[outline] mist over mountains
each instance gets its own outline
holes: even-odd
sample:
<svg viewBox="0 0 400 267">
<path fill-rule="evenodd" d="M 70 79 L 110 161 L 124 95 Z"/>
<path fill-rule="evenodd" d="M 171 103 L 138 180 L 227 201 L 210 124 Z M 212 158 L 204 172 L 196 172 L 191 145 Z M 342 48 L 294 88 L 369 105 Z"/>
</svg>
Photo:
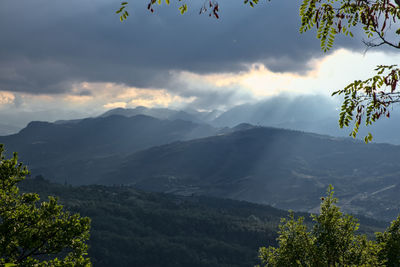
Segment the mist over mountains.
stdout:
<svg viewBox="0 0 400 267">
<path fill-rule="evenodd" d="M 232 127 L 214 127 L 204 123 L 197 123 L 180 119 L 168 120 L 136 114 L 138 110 L 115 109 L 96 118 L 49 123 L 45 122 L 32 122 L 17 134 L 0 137 L 0 143 L 4 143 L 8 152 L 18 151 L 23 162 L 28 165 L 34 176 L 40 174 L 55 182 L 77 185 L 85 184 L 130 185 L 143 190 L 186 195 L 203 195 L 242 200 L 271 205 L 280 208 L 314 212 L 319 205 L 319 199 L 329 184 L 334 184 L 344 210 L 390 221 L 399 212 L 400 166 L 397 159 L 400 155 L 400 147 L 386 144 L 365 144 L 356 140 L 283 129 L 242 124 Z M 161 110 L 150 110 L 153 114 L 172 118 L 186 113 Z M 218 119 L 225 117 L 230 113 L 224 113 Z"/>
<path fill-rule="evenodd" d="M 61 182 L 67 181 L 76 184 L 87 184 L 97 181 L 92 178 L 105 171 L 111 163 L 133 152 L 153 146 L 164 144 L 179 140 L 187 140 L 216 134 L 217 130 L 210 126 L 181 120 L 160 120 L 152 117 L 141 115 L 129 117 L 113 115 L 107 117 L 91 118 L 53 123 L 45 122 L 32 122 L 17 134 L 0 137 L 0 143 L 4 143 L 8 152 L 18 151 L 23 161 L 30 166 L 33 173 L 40 173 L 56 181 Z"/>
<path fill-rule="evenodd" d="M 281 95 L 261 101 L 236 106 L 224 112 L 217 111 L 205 112 L 200 112 L 192 110 L 180 111 L 162 108 L 152 108 L 138 107 L 134 109 L 124 109 L 120 108 L 111 110 L 100 116 L 106 116 L 113 114 L 127 116 L 132 116 L 140 114 L 146 115 L 162 119 L 170 119 L 168 120 L 181 119 L 191 121 L 198 123 L 206 123 L 218 128 L 229 127 L 234 127 L 239 124 L 246 123 L 258 126 L 274 127 L 316 133 L 326 135 L 341 137 L 348 137 L 351 130 L 351 128 L 340 129 L 338 123 L 340 105 L 335 99 L 319 95 L 307 95 L 292 97 L 285 95 Z M 390 120 L 386 119 L 379 120 L 372 126 L 360 128 L 358 139 L 360 140 L 371 131 L 374 137 L 373 142 L 382 143 L 400 144 L 400 136 L 397 134 L 400 130 L 400 113 L 393 109 Z"/>
<path fill-rule="evenodd" d="M 18 132 L 20 129 L 20 127 L 13 125 L 8 124 L 4 124 L 0 123 L 0 136 L 3 136 L 12 134 Z"/>
<path fill-rule="evenodd" d="M 220 113 L 219 111 L 204 112 L 200 112 L 195 110 L 185 110 L 187 111 L 169 109 L 167 108 L 148 108 L 140 106 L 133 109 L 117 108 L 108 111 L 100 115 L 100 117 L 107 117 L 111 115 L 119 115 L 127 117 L 130 117 L 138 115 L 145 115 L 164 120 L 182 120 L 191 121 L 197 123 L 206 123 L 210 122 L 216 118 Z"/>
<path fill-rule="evenodd" d="M 266 100 L 251 104 L 245 104 L 237 106 L 223 113 L 211 122 L 213 126 L 224 126 L 231 127 L 243 122 L 261 126 L 274 127 L 297 130 L 341 137 L 348 137 L 351 130 L 351 128 L 340 129 L 338 123 L 340 106 L 333 99 L 322 96 L 302 96 L 296 97 L 278 96 Z M 385 143 L 400 144 L 400 137 L 398 133 L 400 130 L 400 116 L 399 111 L 392 111 L 390 120 L 383 119 L 368 127 L 360 127 L 359 136 L 360 141 L 370 131 L 374 137 L 374 142 Z"/>
<path fill-rule="evenodd" d="M 111 115 L 120 115 L 126 117 L 130 117 L 138 115 L 144 115 L 163 120 L 181 120 L 190 121 L 199 124 L 208 124 L 216 128 L 233 127 L 242 123 L 246 123 L 258 126 L 274 127 L 311 132 L 333 136 L 344 137 L 349 136 L 351 128 L 340 129 L 338 125 L 339 103 L 335 98 L 326 97 L 321 95 L 305 95 L 296 97 L 284 95 L 280 95 L 253 103 L 249 103 L 233 107 L 224 112 L 218 110 L 208 111 L 198 111 L 188 107 L 182 110 L 177 110 L 166 108 L 149 108 L 141 106 L 134 108 L 116 108 L 94 117 L 100 117 L 104 118 Z M 400 144 L 400 136 L 397 134 L 400 129 L 400 113 L 393 109 L 390 120 L 386 119 L 379 120 L 376 124 L 368 127 L 361 127 L 359 137 L 360 139 L 370 131 L 374 136 L 374 142 L 383 143 Z M 25 119 L 18 118 L 18 114 L 4 114 L 0 115 L 0 120 L 4 123 L 0 125 L 0 136 L 15 133 L 22 129 L 22 125 L 15 122 L 20 121 L 25 122 L 31 113 L 24 113 L 20 115 Z M 37 113 L 33 113 L 32 117 L 35 121 L 42 116 L 45 120 L 54 121 L 58 124 L 68 122 L 68 123 L 80 121 L 82 119 L 66 120 L 55 120 L 55 115 L 47 116 L 45 112 Z M 55 112 L 47 112 L 52 114 Z M 63 114 L 64 117 L 68 115 Z"/>
</svg>

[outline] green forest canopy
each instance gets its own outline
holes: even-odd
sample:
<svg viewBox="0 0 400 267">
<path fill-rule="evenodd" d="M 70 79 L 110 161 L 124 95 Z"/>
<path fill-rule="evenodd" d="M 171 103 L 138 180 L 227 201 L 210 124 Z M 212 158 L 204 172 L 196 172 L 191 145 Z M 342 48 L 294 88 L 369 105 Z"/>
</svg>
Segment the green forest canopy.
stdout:
<svg viewBox="0 0 400 267">
<path fill-rule="evenodd" d="M 296 220 L 292 212 L 288 219 L 282 219 L 280 226 L 278 241 L 278 247 L 264 247 L 260 248 L 260 258 L 264 266 L 313 266 L 318 267 L 327 266 L 400 266 L 400 216 L 395 220 L 391 224 L 383 233 L 377 232 L 375 241 L 368 240 L 366 236 L 355 234 L 359 227 L 357 220 L 352 216 L 348 215 L 344 215 L 336 205 L 337 199 L 333 197 L 333 187 L 329 186 L 326 198 L 322 198 L 320 209 L 320 214 L 311 216 L 314 222 L 311 231 L 307 231 L 307 227 L 304 223 L 304 217 L 301 217 Z"/>
<path fill-rule="evenodd" d="M 49 200 L 40 202 L 38 194 L 34 193 L 20 193 L 17 184 L 24 180 L 28 172 L 27 168 L 18 162 L 17 154 L 15 152 L 12 158 L 6 160 L 3 154 L 5 148 L 0 143 L 0 265 L 13 264 L 20 266 L 34 266 L 38 264 L 42 266 L 90 266 L 90 260 L 87 256 L 87 246 L 85 242 L 89 237 L 90 219 L 86 217 L 81 217 L 77 214 L 71 214 L 63 209 L 54 197 L 49 197 Z"/>
</svg>

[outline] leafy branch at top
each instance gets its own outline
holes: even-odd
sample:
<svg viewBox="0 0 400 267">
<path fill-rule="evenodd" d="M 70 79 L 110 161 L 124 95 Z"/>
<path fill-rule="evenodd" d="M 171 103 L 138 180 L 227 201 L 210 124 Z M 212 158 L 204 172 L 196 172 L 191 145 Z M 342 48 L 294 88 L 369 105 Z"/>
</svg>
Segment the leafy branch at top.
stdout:
<svg viewBox="0 0 400 267">
<path fill-rule="evenodd" d="M 126 10 L 128 3 L 129 2 L 123 1 L 125 2 L 121 2 L 120 8 L 115 13 L 120 15 L 120 21 L 122 22 L 128 18 L 129 14 Z M 155 10 L 154 7 L 156 4 L 161 5 L 163 2 L 163 0 L 150 0 L 148 4 L 147 5 L 147 9 L 152 13 L 154 13 Z M 185 3 L 181 3 L 178 9 L 182 15 L 188 11 L 188 5 Z M 165 0 L 166 5 L 170 5 L 170 0 Z M 177 0 L 178 2 L 182 2 L 184 0 Z M 217 10 L 218 12 L 218 7 Z"/>
<path fill-rule="evenodd" d="M 391 2 L 390 0 L 378 0 L 374 1 L 366 0 L 303 0 L 300 9 L 301 24 L 300 31 L 302 33 L 312 28 L 316 27 L 317 31 L 317 38 L 320 39 L 321 47 L 325 52 L 332 48 L 336 34 L 343 34 L 353 36 L 352 28 L 356 26 L 361 26 L 366 36 L 375 41 L 365 43 L 374 46 L 379 46 L 385 44 L 389 45 L 395 48 L 400 48 L 400 29 L 398 21 L 400 18 L 400 6 Z M 395 35 L 389 34 L 393 31 Z"/>
<path fill-rule="evenodd" d="M 344 95 L 344 101 L 341 108 L 341 112 L 339 118 L 339 127 L 349 126 L 350 122 L 355 120 L 353 129 L 350 135 L 356 137 L 360 126 L 364 121 L 366 126 L 370 125 L 374 122 L 382 117 L 390 118 L 390 107 L 392 104 L 400 102 L 400 92 L 398 91 L 400 75 L 400 69 L 395 65 L 386 66 L 380 65 L 375 69 L 376 75 L 363 81 L 357 80 L 347 86 L 343 89 L 335 92 L 331 95 L 341 94 Z M 372 140 L 372 136 L 370 133 L 363 139 L 367 143 Z"/>
<path fill-rule="evenodd" d="M 123 2 L 122 1 L 121 6 L 116 12 L 116 14 L 120 14 L 120 21 L 122 22 L 127 19 L 127 18 L 129 15 L 128 11 L 126 9 L 128 2 Z"/>
<path fill-rule="evenodd" d="M 207 13 L 209 17 L 213 17 L 217 19 L 220 17 L 219 13 L 220 7 L 218 1 L 214 0 L 205 0 L 203 4 L 200 8 L 199 14 Z M 121 7 L 115 12 L 121 16 L 119 17 L 121 22 L 125 21 L 130 14 L 125 10 L 129 2 L 121 2 Z M 155 5 L 162 5 L 163 0 L 150 0 L 147 5 L 147 9 L 153 14 L 155 10 Z M 178 10 L 179 10 L 181 14 L 185 14 L 188 10 L 188 5 L 185 0 L 176 0 L 179 4 Z M 248 4 L 251 7 L 255 7 L 259 2 L 259 0 L 244 0 L 244 4 Z M 170 0 L 165 0 L 166 5 L 170 5 Z M 272 0 L 265 0 L 270 1 Z"/>
<path fill-rule="evenodd" d="M 301 23 L 300 32 L 302 33 L 315 27 L 317 30 L 317 37 L 321 43 L 321 49 L 325 52 L 332 48 L 336 35 L 341 34 L 353 36 L 352 29 L 357 26 L 361 28 L 368 40 L 363 42 L 369 47 L 375 47 L 385 45 L 396 49 L 400 49 L 400 0 L 395 0 L 394 3 L 389 0 L 303 0 L 300 10 Z M 349 136 L 356 137 L 360 126 L 364 121 L 366 126 L 370 125 L 377 120 L 383 117 L 390 117 L 390 107 L 394 104 L 400 102 L 400 94 L 398 86 L 400 71 L 395 65 L 390 66 L 377 66 L 376 70 L 377 74 L 370 78 L 363 81 L 357 80 L 345 87 L 344 89 L 335 91 L 333 95 L 344 95 L 344 101 L 341 107 L 341 112 L 339 118 L 339 127 L 349 126 L 354 119 L 354 127 Z M 372 140 L 372 136 L 370 133 L 363 138 L 366 143 Z"/>
</svg>

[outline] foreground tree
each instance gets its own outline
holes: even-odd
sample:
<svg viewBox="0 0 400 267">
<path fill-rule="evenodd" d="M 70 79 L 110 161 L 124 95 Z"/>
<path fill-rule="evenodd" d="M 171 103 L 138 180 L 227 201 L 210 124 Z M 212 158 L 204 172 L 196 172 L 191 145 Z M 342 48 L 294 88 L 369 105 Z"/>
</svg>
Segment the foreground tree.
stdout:
<svg viewBox="0 0 400 267">
<path fill-rule="evenodd" d="M 90 261 L 87 257 L 87 246 L 85 242 L 89 237 L 90 219 L 86 217 L 82 218 L 77 214 L 72 215 L 68 212 L 64 211 L 62 206 L 58 204 L 56 199 L 50 196 L 48 202 L 40 202 L 39 196 L 34 193 L 20 193 L 17 184 L 23 180 L 29 171 L 18 160 L 16 152 L 11 159 L 5 159 L 4 152 L 4 147 L 0 143 L 0 265 L 13 266 L 91 266 Z"/>
<path fill-rule="evenodd" d="M 263 266 L 313 266 L 317 267 L 344 266 L 400 266 L 400 215 L 384 233 L 376 233 L 376 241 L 371 241 L 367 239 L 365 235 L 356 235 L 359 225 L 354 217 L 348 215 L 344 215 L 336 205 L 337 199 L 333 197 L 333 187 L 330 186 L 327 193 L 327 197 L 322 200 L 319 215 L 312 215 L 312 219 L 314 223 L 311 231 L 307 231 L 307 227 L 304 223 L 304 217 L 295 220 L 293 212 L 291 212 L 288 219 L 282 219 L 281 223 L 279 227 L 278 247 L 260 248 L 259 255 Z"/>
</svg>

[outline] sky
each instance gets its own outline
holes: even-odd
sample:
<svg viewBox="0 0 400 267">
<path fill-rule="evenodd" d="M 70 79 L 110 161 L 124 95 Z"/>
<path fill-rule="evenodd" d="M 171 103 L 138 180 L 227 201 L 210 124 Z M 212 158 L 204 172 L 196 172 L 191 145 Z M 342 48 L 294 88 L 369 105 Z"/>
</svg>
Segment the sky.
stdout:
<svg viewBox="0 0 400 267">
<path fill-rule="evenodd" d="M 22 126 L 32 120 L 47 120 L 70 119 L 98 115 L 111 108 L 144 106 L 149 107 L 168 107 L 176 109 L 225 110 L 238 105 L 286 95 L 296 97 L 304 95 L 324 97 L 339 104 L 338 100 L 330 97 L 331 93 L 356 79 L 368 78 L 377 64 L 395 64 L 400 62 L 400 53 L 389 48 L 367 50 L 362 42 L 363 36 L 356 31 L 354 38 L 337 38 L 334 49 L 327 53 L 322 52 L 314 31 L 299 34 L 299 0 L 283 0 L 261 1 L 255 9 L 244 5 L 243 1 L 220 0 L 220 20 L 197 14 L 204 1 L 190 1 L 188 14 L 180 15 L 176 4 L 157 6 L 154 13 L 147 11 L 147 1 L 130 1 L 128 8 L 130 15 L 127 21 L 121 23 L 115 12 L 119 7 L 120 1 L 100 0 L 1 0 L 0 8 L 0 124 Z"/>
</svg>

